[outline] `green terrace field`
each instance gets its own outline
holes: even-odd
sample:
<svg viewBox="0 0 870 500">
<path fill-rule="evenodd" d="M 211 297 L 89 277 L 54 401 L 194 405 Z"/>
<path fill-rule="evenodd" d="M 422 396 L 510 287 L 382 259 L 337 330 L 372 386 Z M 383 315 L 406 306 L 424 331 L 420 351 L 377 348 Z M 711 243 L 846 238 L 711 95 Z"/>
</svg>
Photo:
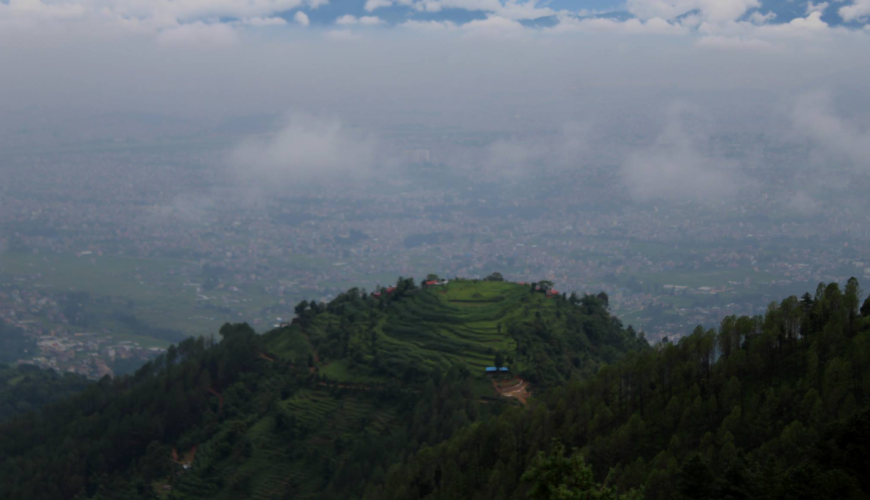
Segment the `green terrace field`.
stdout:
<svg viewBox="0 0 870 500">
<path fill-rule="evenodd" d="M 507 333 L 507 325 L 528 320 L 534 310 L 545 316 L 554 312 L 553 301 L 541 293 L 530 293 L 529 287 L 507 282 L 461 281 L 425 288 L 396 301 L 386 302 L 389 306 L 383 313 L 367 319 L 365 333 L 353 328 L 361 325 L 347 327 L 356 334 L 360 353 L 358 360 L 371 361 L 374 354 L 369 347 L 375 345 L 378 358 L 384 363 L 395 361 L 429 371 L 454 365 L 466 366 L 475 376 L 482 374 L 485 367 L 493 366 L 495 354 L 499 352 L 514 357 L 518 342 Z M 369 370 L 347 360 L 332 360 L 321 354 L 320 372 L 338 381 L 358 380 L 362 376 L 378 378 Z M 314 342 L 322 341 L 340 327 L 341 319 L 328 312 L 317 315 L 304 329 L 304 333 Z M 286 355 L 289 347 L 275 346 L 278 354 Z M 513 366 L 518 371 L 523 366 Z"/>
</svg>

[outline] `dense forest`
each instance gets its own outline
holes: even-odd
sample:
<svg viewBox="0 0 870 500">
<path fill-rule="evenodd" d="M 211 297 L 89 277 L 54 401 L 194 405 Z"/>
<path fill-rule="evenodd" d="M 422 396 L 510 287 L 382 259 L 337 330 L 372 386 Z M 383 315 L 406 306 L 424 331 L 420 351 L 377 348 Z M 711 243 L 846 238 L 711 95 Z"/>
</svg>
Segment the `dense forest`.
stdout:
<svg viewBox="0 0 870 500">
<path fill-rule="evenodd" d="M 700 329 L 676 343 L 661 343 L 652 350 L 640 350 L 601 370 L 593 377 L 556 387 L 531 402 L 528 408 L 510 409 L 495 419 L 471 425 L 445 443 L 422 449 L 402 465 L 391 470 L 382 484 L 368 486 L 366 499 L 409 499 L 614 498 L 619 495 L 651 499 L 726 499 L 868 498 L 870 494 L 870 408 L 870 373 L 865 368 L 870 362 L 870 298 L 859 308 L 860 292 L 857 280 L 851 279 L 843 290 L 836 284 L 820 285 L 815 293 L 771 303 L 763 317 L 726 317 L 717 331 Z"/>
<path fill-rule="evenodd" d="M 247 498 L 362 498 L 368 484 L 385 481 L 390 470 L 422 449 L 445 441 L 476 422 L 487 421 L 522 403 L 495 390 L 499 383 L 528 379 L 540 390 L 591 374 L 635 349 L 648 349 L 643 338 L 607 313 L 607 296 L 567 296 L 554 293 L 547 284 L 520 285 L 498 281 L 456 281 L 440 287 L 419 287 L 410 279 L 400 279 L 395 286 L 370 292 L 352 289 L 327 304 L 306 301 L 297 305 L 295 322 L 260 336 L 246 325 L 224 325 L 220 341 L 203 338 L 186 340 L 129 376 L 103 379 L 73 397 L 46 407 L 39 413 L 0 424 L 0 497 L 42 499 Z M 483 368 L 502 365 L 510 372 L 489 379 Z"/>
<path fill-rule="evenodd" d="M 820 285 L 816 292 L 770 304 L 764 316 L 724 318 L 718 330 L 699 329 L 675 343 L 663 342 L 653 347 L 607 312 L 607 295 L 564 296 L 545 283 L 522 285 L 494 281 L 428 281 L 432 286 L 419 287 L 411 279 L 400 279 L 396 286 L 367 292 L 353 288 L 328 303 L 300 302 L 294 322 L 260 336 L 246 325 L 225 325 L 220 339 L 188 339 L 128 377 L 100 380 L 77 395 L 32 414 L 0 424 L 0 497 L 44 499 L 415 499 L 705 499 L 868 498 L 870 483 L 866 476 L 870 454 L 870 376 L 863 368 L 870 360 L 870 299 L 860 305 L 859 283 Z M 527 401 L 498 391 L 499 383 L 534 381 L 535 396 Z M 505 366 L 507 373 L 491 377 L 483 371 L 488 366 Z"/>
<path fill-rule="evenodd" d="M 43 370 L 37 367 L 25 364 L 20 366 L 10 367 L 0 365 L 0 423 L 15 416 L 35 411 L 44 406 L 67 398 L 83 390 L 91 382 L 84 377 L 69 373 L 59 374 L 52 370 Z"/>
</svg>

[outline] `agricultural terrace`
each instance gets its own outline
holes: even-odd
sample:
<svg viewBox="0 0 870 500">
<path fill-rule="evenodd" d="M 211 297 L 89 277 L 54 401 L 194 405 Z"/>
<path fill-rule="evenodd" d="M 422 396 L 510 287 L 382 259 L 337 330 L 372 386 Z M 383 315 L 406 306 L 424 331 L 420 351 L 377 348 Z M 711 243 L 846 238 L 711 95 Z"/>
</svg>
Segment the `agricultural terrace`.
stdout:
<svg viewBox="0 0 870 500">
<path fill-rule="evenodd" d="M 366 294 L 353 289 L 327 305 L 309 305 L 291 327 L 270 334 L 274 354 L 314 367 L 319 374 L 331 380 L 371 383 L 398 379 L 410 382 L 436 371 L 444 371 L 451 366 L 465 367 L 474 378 L 483 378 L 485 368 L 494 365 L 497 353 L 513 375 L 533 369 L 540 370 L 550 365 L 566 366 L 558 358 L 567 359 L 572 366 L 569 370 L 581 367 L 597 349 L 594 342 L 604 340 L 604 344 L 620 345 L 625 340 L 618 325 L 612 327 L 614 335 L 591 339 L 584 333 L 596 322 L 597 332 L 611 328 L 611 318 L 595 298 L 573 299 L 572 303 L 563 296 L 550 297 L 528 285 L 496 281 L 455 280 L 447 284 Z M 546 375 L 551 379 L 564 377 L 567 372 L 563 367 L 559 372 Z"/>
</svg>

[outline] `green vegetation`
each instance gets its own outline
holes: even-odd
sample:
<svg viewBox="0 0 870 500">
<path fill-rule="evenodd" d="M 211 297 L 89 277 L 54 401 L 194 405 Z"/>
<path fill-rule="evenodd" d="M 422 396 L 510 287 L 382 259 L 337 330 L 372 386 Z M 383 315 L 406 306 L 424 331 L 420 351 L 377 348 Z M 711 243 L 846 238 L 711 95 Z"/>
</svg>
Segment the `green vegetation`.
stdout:
<svg viewBox="0 0 870 500">
<path fill-rule="evenodd" d="M 489 380 L 483 371 L 501 354 L 506 367 L 533 382 L 537 391 L 595 372 L 601 365 L 645 344 L 608 315 L 606 297 L 547 295 L 544 290 L 498 281 L 459 281 L 420 289 L 409 279 L 400 279 L 396 287 L 367 294 L 353 288 L 327 304 L 302 302 L 297 307 L 298 318 L 290 324 L 258 337 L 247 325 L 223 326 L 220 343 L 204 338 L 186 340 L 129 376 L 102 380 L 69 399 L 45 408 L 42 413 L 0 424 L 0 498 L 68 499 L 150 498 L 203 499 L 361 498 L 369 485 L 383 482 L 392 468 L 421 449 L 448 440 L 476 422 L 490 419 L 522 403 L 498 393 L 494 382 L 511 384 L 510 380 Z"/>
<path fill-rule="evenodd" d="M 237 300 L 239 295 L 220 290 L 210 290 L 206 293 L 213 299 L 205 302 L 196 293 L 196 288 L 185 284 L 206 279 L 198 263 L 166 258 L 148 258 L 38 254 L 11 251 L 3 253 L 0 279 L 11 282 L 23 280 L 36 287 L 66 298 L 62 300 L 65 314 L 74 324 L 96 330 L 109 329 L 115 336 L 139 342 L 144 347 L 165 347 L 188 336 L 196 336 L 215 331 L 230 313 L 220 309 L 222 297 Z M 278 301 L 257 289 L 244 290 L 245 301 L 233 304 L 250 316 Z"/>
<path fill-rule="evenodd" d="M 607 313 L 608 296 L 566 296 L 547 291 L 549 284 L 518 285 L 499 281 L 456 281 L 419 288 L 409 279 L 400 279 L 396 286 L 369 294 L 353 288 L 328 304 L 301 302 L 294 322 L 259 337 L 246 325 L 224 325 L 221 342 L 188 339 L 130 376 L 99 381 L 76 396 L 0 426 L 0 496 L 7 498 L 145 499 L 458 499 L 713 499 L 870 498 L 866 469 L 870 448 L 870 376 L 863 369 L 870 361 L 870 299 L 860 306 L 858 283 L 820 285 L 814 294 L 770 304 L 765 316 L 724 318 L 718 331 L 700 328 L 676 344 L 664 342 L 652 349 Z M 495 391 L 509 380 L 487 379 L 482 368 L 502 364 L 534 385 L 537 395 L 524 405 Z"/>
<path fill-rule="evenodd" d="M 836 284 L 820 285 L 814 296 L 793 297 L 770 305 L 764 317 L 725 317 L 718 331 L 699 329 L 676 344 L 662 343 L 654 350 L 638 351 L 599 371 L 595 377 L 562 385 L 535 399 L 529 408 L 509 410 L 491 421 L 477 423 L 446 442 L 423 450 L 400 467 L 392 469 L 382 484 L 369 486 L 367 499 L 502 499 L 539 497 L 542 489 L 553 494 L 546 498 L 595 498 L 592 493 L 639 495 L 649 499 L 771 498 L 869 498 L 870 486 L 866 472 L 870 446 L 870 375 L 863 369 L 870 361 L 870 299 L 859 309 L 859 285 L 853 278 L 843 291 Z M 585 464 L 590 466 L 596 487 L 586 479 Z M 577 469 L 566 481 L 565 469 Z"/>
<path fill-rule="evenodd" d="M 644 345 L 644 341 L 624 334 L 618 321 L 607 313 L 607 297 L 549 295 L 531 285 L 526 286 L 500 281 L 456 281 L 419 290 L 410 280 L 400 279 L 394 291 L 383 289 L 364 296 L 355 288 L 339 296 L 325 308 L 304 303 L 297 306 L 301 327 L 316 347 L 322 362 L 326 365 L 335 359 L 343 359 L 342 369 L 329 372 L 337 379 L 350 381 L 362 376 L 383 377 L 411 382 L 458 365 L 478 377 L 489 366 L 493 366 L 496 354 L 501 353 L 508 369 L 539 386 L 557 383 L 582 373 L 593 373 L 600 361 L 612 362 L 623 352 Z"/>
<path fill-rule="evenodd" d="M 15 416 L 35 411 L 44 406 L 67 398 L 81 391 L 90 383 L 85 377 L 67 373 L 62 375 L 50 370 L 42 370 L 34 366 L 26 365 L 11 367 L 0 365 L 0 422 L 6 421 Z"/>
</svg>

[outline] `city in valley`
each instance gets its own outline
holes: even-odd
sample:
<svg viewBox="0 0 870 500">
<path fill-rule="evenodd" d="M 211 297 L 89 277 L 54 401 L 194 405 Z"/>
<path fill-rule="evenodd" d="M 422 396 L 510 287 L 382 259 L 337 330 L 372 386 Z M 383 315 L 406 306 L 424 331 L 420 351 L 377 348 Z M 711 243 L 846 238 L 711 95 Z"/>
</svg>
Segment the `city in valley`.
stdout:
<svg viewBox="0 0 870 500">
<path fill-rule="evenodd" d="M 376 159 L 366 158 L 366 169 L 330 183 L 312 174 L 302 183 L 267 168 L 242 168 L 232 161 L 244 136 L 201 131 L 173 144 L 159 137 L 140 143 L 120 137 L 111 142 L 58 144 L 38 151 L 23 145 L 7 147 L 0 177 L 0 319 L 28 339 L 16 361 L 94 376 L 125 372 L 186 336 L 213 335 L 224 322 L 245 321 L 261 332 L 292 318 L 295 304 L 302 300 L 327 300 L 351 286 L 390 286 L 400 277 L 481 278 L 496 270 L 515 282 L 551 281 L 563 293 L 607 293 L 611 312 L 653 341 L 685 335 L 698 325 L 715 328 L 724 316 L 761 314 L 769 300 L 814 289 L 818 283 L 870 276 L 868 215 L 865 198 L 836 198 L 843 185 L 867 187 L 869 177 L 855 170 L 831 168 L 826 181 L 810 181 L 815 169 L 806 165 L 807 148 L 794 138 L 724 128 L 701 145 L 738 166 L 740 183 L 725 195 L 691 183 L 679 195 L 653 180 L 633 178 L 630 163 L 613 152 L 625 147 L 656 155 L 656 145 L 627 133 L 545 130 L 526 135 L 418 127 L 409 132 L 383 131 Z M 571 133 L 584 134 L 586 145 L 575 151 Z M 566 149 L 579 157 L 579 165 L 563 163 Z M 751 168 L 761 160 L 770 168 Z"/>
</svg>

